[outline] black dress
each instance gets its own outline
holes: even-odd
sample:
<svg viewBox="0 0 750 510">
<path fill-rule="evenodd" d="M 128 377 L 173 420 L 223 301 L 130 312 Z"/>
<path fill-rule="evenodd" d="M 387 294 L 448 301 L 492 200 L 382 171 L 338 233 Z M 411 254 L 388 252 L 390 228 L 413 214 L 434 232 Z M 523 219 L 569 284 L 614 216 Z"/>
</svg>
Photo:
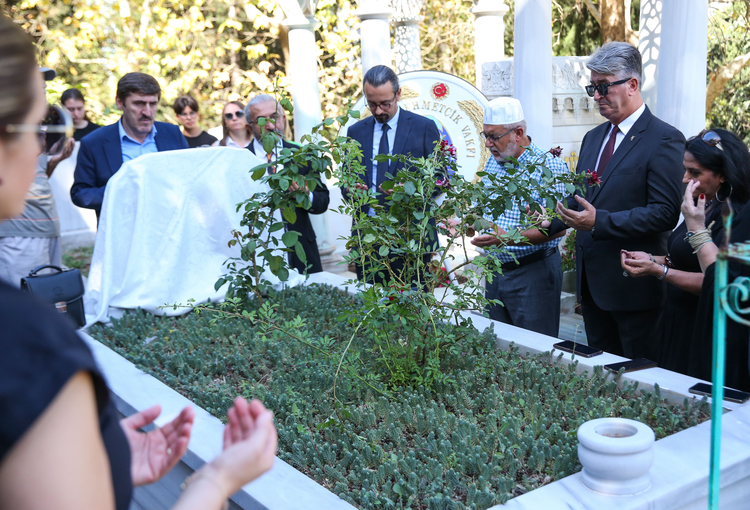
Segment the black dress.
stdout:
<svg viewBox="0 0 750 510">
<path fill-rule="evenodd" d="M 657 361 L 660 367 L 684 374 L 689 374 L 690 346 L 695 326 L 695 318 L 699 300 L 698 296 L 668 283 L 665 294 L 666 299 L 657 331 L 661 332 L 661 345 Z M 672 233 L 668 242 L 668 251 L 670 259 L 675 269 L 686 272 L 701 273 L 701 268 L 697 255 L 693 253 L 693 249 L 685 238 L 687 230 L 686 224 L 682 222 Z M 711 229 L 712 237 L 714 241 L 723 236 L 724 229 L 719 205 L 714 204 L 706 212 L 706 226 L 714 222 Z"/>
<path fill-rule="evenodd" d="M 713 328 L 713 308 L 715 277 L 715 263 L 706 269 L 696 316 L 695 328 L 690 349 L 690 361 L 688 374 L 708 381 L 712 380 Z M 726 323 L 726 345 L 725 386 L 750 392 L 750 373 L 748 369 L 748 340 L 750 333 L 750 328 L 735 322 L 727 316 Z M 732 226 L 731 239 L 732 243 L 750 240 L 750 207 L 744 207 L 735 217 Z M 732 282 L 737 276 L 750 276 L 750 266 L 729 262 L 728 282 Z M 719 247 L 724 238 L 723 234 L 716 242 Z M 748 303 L 743 301 L 742 306 L 747 307 Z"/>
<path fill-rule="evenodd" d="M 67 319 L 61 317 L 49 306 L 38 303 L 31 296 L 0 282 L 0 464 L 11 449 L 52 402 L 62 388 L 78 371 L 85 370 L 91 374 L 94 385 L 101 434 L 110 462 L 117 510 L 128 510 L 132 492 L 132 487 L 129 445 L 120 425 L 107 387 L 88 348 L 71 327 Z"/>
</svg>

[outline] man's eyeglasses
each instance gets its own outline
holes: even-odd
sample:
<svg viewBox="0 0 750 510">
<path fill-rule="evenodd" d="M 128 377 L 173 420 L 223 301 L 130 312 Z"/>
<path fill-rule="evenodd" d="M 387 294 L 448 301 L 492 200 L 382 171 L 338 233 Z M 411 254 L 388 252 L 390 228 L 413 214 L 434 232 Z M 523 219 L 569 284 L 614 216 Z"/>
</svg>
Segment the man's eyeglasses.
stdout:
<svg viewBox="0 0 750 510">
<path fill-rule="evenodd" d="M 496 135 L 487 133 L 483 131 L 479 133 L 482 140 L 483 141 L 489 140 L 491 143 L 495 143 L 501 139 L 503 137 L 515 130 L 516 128 L 515 127 L 507 131 L 501 135 Z"/>
<path fill-rule="evenodd" d="M 273 114 L 266 116 L 259 116 L 255 121 L 251 121 L 251 123 L 256 123 L 261 119 L 266 119 L 266 122 L 271 122 L 275 124 L 279 118 L 281 116 L 277 113 L 273 113 Z"/>
<path fill-rule="evenodd" d="M 379 106 L 381 110 L 388 110 L 396 100 L 396 95 L 393 96 L 395 97 L 391 100 L 378 103 L 367 101 L 366 105 L 371 111 L 375 111 Z"/>
<path fill-rule="evenodd" d="M 41 124 L 10 124 L 0 125 L 0 133 L 5 133 L 9 134 L 18 133 L 36 133 L 40 141 L 44 146 L 45 152 L 50 152 L 54 146 L 56 150 L 61 150 L 67 138 L 72 138 L 75 130 L 72 118 L 66 109 L 55 106 L 49 106 L 47 114 Z"/>
<path fill-rule="evenodd" d="M 192 117 L 197 115 L 197 112 L 193 111 L 189 111 L 191 112 L 186 112 L 178 113 L 177 116 L 180 117 L 184 118 L 188 117 Z"/>
<path fill-rule="evenodd" d="M 598 91 L 601 96 L 605 96 L 608 95 L 609 88 L 613 86 L 625 83 L 632 79 L 632 78 L 625 79 L 610 83 L 602 83 L 597 85 L 593 84 L 584 87 L 586 92 L 590 97 L 594 97 L 596 91 Z"/>
<path fill-rule="evenodd" d="M 703 129 L 697 136 L 705 143 L 710 146 L 715 147 L 723 151 L 723 147 L 721 145 L 721 140 L 720 136 L 713 131 Z"/>
<path fill-rule="evenodd" d="M 240 110 L 236 112 L 228 112 L 224 114 L 225 119 L 228 120 L 233 120 L 233 118 L 241 119 L 245 117 L 244 111 Z"/>
</svg>

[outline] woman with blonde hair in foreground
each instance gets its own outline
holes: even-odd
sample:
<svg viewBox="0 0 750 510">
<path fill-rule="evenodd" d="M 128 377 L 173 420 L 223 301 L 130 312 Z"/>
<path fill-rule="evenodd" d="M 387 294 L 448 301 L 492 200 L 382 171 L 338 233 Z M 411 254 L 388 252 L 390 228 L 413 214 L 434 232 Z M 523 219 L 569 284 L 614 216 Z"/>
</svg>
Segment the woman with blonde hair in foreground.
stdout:
<svg viewBox="0 0 750 510">
<path fill-rule="evenodd" d="M 0 488 L 0 509 L 128 509 L 133 487 L 154 482 L 171 469 L 186 451 L 195 414 L 187 407 L 169 424 L 145 434 L 137 429 L 154 421 L 161 411 L 158 405 L 118 422 L 110 394 L 89 350 L 63 317 L 26 294 L 0 282 Z M 22 212 L 25 196 L 34 177 L 36 160 L 41 150 L 37 133 L 46 109 L 42 76 L 35 62 L 35 52 L 28 35 L 0 13 L 0 222 Z M 278 439 L 271 414 L 257 399 L 249 403 L 238 397 L 229 412 L 222 453 L 197 471 L 173 508 L 182 509 L 220 509 L 229 496 L 272 467 Z"/>
</svg>

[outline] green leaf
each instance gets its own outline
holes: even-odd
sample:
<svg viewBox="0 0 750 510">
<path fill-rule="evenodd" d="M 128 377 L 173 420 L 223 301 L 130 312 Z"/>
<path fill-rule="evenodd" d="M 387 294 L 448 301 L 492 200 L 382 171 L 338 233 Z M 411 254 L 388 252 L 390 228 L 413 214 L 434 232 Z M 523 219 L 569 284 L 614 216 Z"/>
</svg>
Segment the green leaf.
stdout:
<svg viewBox="0 0 750 510">
<path fill-rule="evenodd" d="M 575 192 L 575 185 L 571 183 L 566 183 L 565 186 L 566 191 L 571 194 Z"/>
<path fill-rule="evenodd" d="M 335 120 L 331 118 L 326 118 L 323 123 L 324 123 L 325 126 L 330 126 L 333 124 Z"/>
<path fill-rule="evenodd" d="M 289 207 L 283 209 L 282 214 L 285 219 L 288 223 L 293 224 L 296 222 L 297 216 L 296 212 L 293 208 L 289 208 Z"/>
<path fill-rule="evenodd" d="M 214 287 L 216 291 L 218 291 L 220 287 L 221 287 L 228 281 L 224 278 L 221 278 L 217 280 Z"/>
<path fill-rule="evenodd" d="M 252 179 L 257 181 L 258 180 L 262 178 L 266 173 L 266 169 L 265 167 L 261 167 L 256 170 L 252 173 Z"/>
<path fill-rule="evenodd" d="M 289 230 L 282 235 L 282 241 L 286 247 L 292 248 L 297 242 L 300 235 L 300 233 L 295 231 Z"/>
<path fill-rule="evenodd" d="M 425 216 L 425 214 L 419 211 L 415 211 L 413 214 L 414 218 L 418 220 L 422 220 Z"/>
<path fill-rule="evenodd" d="M 517 190 L 517 185 L 514 183 L 512 182 L 508 184 L 508 192 L 512 194 L 516 192 Z"/>
<path fill-rule="evenodd" d="M 376 237 L 372 234 L 366 234 L 363 238 L 363 242 L 366 243 L 372 243 L 375 241 Z"/>
<path fill-rule="evenodd" d="M 416 187 L 413 182 L 409 181 L 404 184 L 404 192 L 409 196 L 413 196 L 416 191 Z"/>
<path fill-rule="evenodd" d="M 298 243 L 294 245 L 294 249 L 297 256 L 303 263 L 307 263 L 306 254 L 302 245 L 302 243 L 298 242 Z"/>
<path fill-rule="evenodd" d="M 282 222 L 274 222 L 269 229 L 269 233 L 272 233 L 280 230 L 284 228 L 284 223 Z"/>
<path fill-rule="evenodd" d="M 287 281 L 289 277 L 289 272 L 287 268 L 283 267 L 279 267 L 277 271 L 275 273 L 278 278 L 282 281 Z"/>
<path fill-rule="evenodd" d="M 379 248 L 379 252 L 380 256 L 385 257 L 388 255 L 390 250 L 389 250 L 388 246 L 382 246 Z"/>
</svg>

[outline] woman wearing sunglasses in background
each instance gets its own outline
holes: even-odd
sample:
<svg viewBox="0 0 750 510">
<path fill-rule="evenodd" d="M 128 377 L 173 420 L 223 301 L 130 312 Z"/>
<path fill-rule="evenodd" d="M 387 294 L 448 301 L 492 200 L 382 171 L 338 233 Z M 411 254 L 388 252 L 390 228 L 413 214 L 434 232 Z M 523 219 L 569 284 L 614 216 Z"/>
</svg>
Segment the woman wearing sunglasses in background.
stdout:
<svg viewBox="0 0 750 510">
<path fill-rule="evenodd" d="M 68 323 L 50 306 L 37 303 L 33 297 L 0 282 L 0 457 L 0 509 L 129 509 L 132 487 L 154 482 L 172 468 L 187 449 L 194 413 L 187 407 L 171 422 L 146 434 L 137 430 L 154 421 L 160 411 L 158 405 L 118 422 L 112 399 L 90 351 Z M 6 16 L 0 14 L 0 222 L 22 213 L 26 195 L 34 179 L 36 162 L 42 146 L 38 133 L 74 132 L 70 117 L 66 126 L 39 126 L 47 111 L 41 74 L 35 63 L 35 50 L 30 38 Z M 238 398 L 229 412 L 222 453 L 197 471 L 173 508 L 184 509 L 220 509 L 228 497 L 272 466 L 277 441 L 271 413 L 259 402 Z"/>
<path fill-rule="evenodd" d="M 622 251 L 621 264 L 627 275 L 633 277 L 653 277 L 667 282 L 666 301 L 654 339 L 659 343 L 659 367 L 711 380 L 710 359 L 711 340 L 709 331 L 708 344 L 708 373 L 697 370 L 697 366 L 705 363 L 705 349 L 692 346 L 695 327 L 704 327 L 695 318 L 699 311 L 699 300 L 704 284 L 704 270 L 715 261 L 717 244 L 723 239 L 724 229 L 721 210 L 728 199 L 736 215 L 750 198 L 750 155 L 747 148 L 739 138 L 729 131 L 717 129 L 703 132 L 687 141 L 683 162 L 685 170 L 682 182 L 687 185 L 682 206 L 685 221 L 678 226 L 669 238 L 667 255 Z"/>
<path fill-rule="evenodd" d="M 225 105 L 222 114 L 222 118 L 223 138 L 219 144 L 221 146 L 244 148 L 249 146 L 253 139 L 253 133 L 246 121 L 244 111 L 245 107 L 244 104 L 238 101 L 231 101 Z"/>
</svg>

